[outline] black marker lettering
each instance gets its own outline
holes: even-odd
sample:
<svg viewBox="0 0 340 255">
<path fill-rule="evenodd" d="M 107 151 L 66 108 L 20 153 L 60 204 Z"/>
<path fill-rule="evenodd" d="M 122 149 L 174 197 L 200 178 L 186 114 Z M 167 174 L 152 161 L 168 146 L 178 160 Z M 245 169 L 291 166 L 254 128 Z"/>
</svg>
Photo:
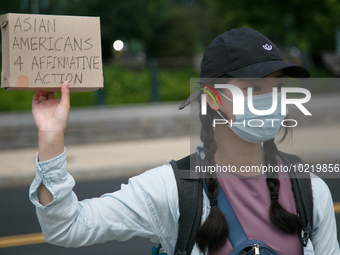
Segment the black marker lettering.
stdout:
<svg viewBox="0 0 340 255">
<path fill-rule="evenodd" d="M 44 45 L 44 44 L 46 41 L 46 37 L 40 37 L 39 40 L 39 50 L 41 50 L 41 45 L 46 51 L 47 49 Z"/>
<path fill-rule="evenodd" d="M 54 56 L 53 59 L 53 64 L 52 69 L 53 69 L 57 68 L 55 66 L 56 62 L 56 58 L 58 57 Z"/>
<path fill-rule="evenodd" d="M 34 57 L 32 61 L 31 71 L 32 70 L 34 70 L 34 65 L 36 65 L 39 70 L 39 66 L 35 56 Z"/>
<path fill-rule="evenodd" d="M 77 70 L 75 60 L 74 62 L 74 58 L 73 56 L 70 62 L 69 69 L 72 69 L 72 66 L 74 66 L 74 69 Z"/>
<path fill-rule="evenodd" d="M 18 42 L 16 37 L 14 37 L 13 46 L 13 50 L 16 45 L 20 50 L 21 48 Z"/>
<path fill-rule="evenodd" d="M 94 39 L 90 38 L 89 38 L 85 40 L 85 43 L 89 45 L 89 47 L 84 49 L 85 50 L 89 50 L 93 48 L 92 42 L 91 44 L 89 41 Z"/>
<path fill-rule="evenodd" d="M 81 57 L 75 57 L 75 58 L 77 62 L 76 70 L 77 69 L 78 71 L 79 67 L 79 58 Z"/>
<path fill-rule="evenodd" d="M 73 50 L 70 38 L 68 37 L 67 37 L 64 47 L 64 52 L 66 52 L 66 47 L 69 46 L 72 52 Z"/>
<path fill-rule="evenodd" d="M 32 51 L 37 50 L 38 50 L 38 47 L 34 48 L 32 47 L 35 45 L 37 45 L 37 42 L 33 42 L 33 40 L 37 39 L 37 37 L 32 37 L 31 39 L 30 37 L 31 45 L 31 49 Z"/>
<path fill-rule="evenodd" d="M 75 51 L 78 45 L 79 50 L 82 51 L 82 38 L 80 38 L 80 43 L 78 43 L 76 38 L 74 38 L 74 49 Z"/>
<path fill-rule="evenodd" d="M 56 76 L 59 74 L 51 74 L 53 77 L 53 82 L 56 83 Z"/>
<path fill-rule="evenodd" d="M 28 22 L 27 22 L 30 18 L 31 17 L 27 18 L 22 22 L 29 25 L 29 28 L 25 29 L 24 32 L 25 32 L 29 31 L 32 27 L 32 25 Z"/>
<path fill-rule="evenodd" d="M 89 57 L 84 57 L 86 58 L 89 69 L 91 70 L 92 56 L 90 58 L 90 62 L 88 58 Z"/>
<path fill-rule="evenodd" d="M 40 57 L 40 71 L 42 68 L 42 64 L 46 62 L 41 59 L 45 58 L 45 56 L 41 56 L 43 57 Z"/>
<path fill-rule="evenodd" d="M 65 61 L 64 64 L 62 63 L 63 57 L 58 57 L 58 68 L 59 70 L 61 65 L 63 69 L 64 67 L 65 69 Z"/>
<path fill-rule="evenodd" d="M 51 51 L 55 49 L 53 48 L 52 47 L 52 41 L 53 37 L 48 37 L 47 39 L 49 42 L 49 47 L 48 51 Z"/>
<path fill-rule="evenodd" d="M 98 64 L 100 64 L 99 60 L 98 62 L 95 62 L 96 58 L 101 58 L 98 56 L 94 56 L 93 59 L 93 67 L 94 69 L 98 69 L 100 68 L 95 66 Z"/>
<path fill-rule="evenodd" d="M 39 30 L 39 34 L 41 32 L 41 28 L 43 28 L 46 34 L 46 31 L 47 33 L 46 28 L 44 22 L 44 21 L 42 18 L 40 23 Z"/>
<path fill-rule="evenodd" d="M 17 27 L 20 27 L 20 30 L 22 34 L 22 29 L 20 19 L 20 18 L 19 16 L 14 27 L 14 32 L 15 32 Z"/>
<path fill-rule="evenodd" d="M 65 82 L 64 81 L 63 77 L 64 75 L 65 74 L 60 74 L 60 79 L 61 77 L 60 82 L 61 83 Z"/>
<path fill-rule="evenodd" d="M 29 40 L 27 37 L 25 41 L 24 40 L 21 36 L 20 41 L 20 49 L 24 49 L 22 48 L 26 46 L 27 43 L 27 49 L 30 50 L 29 41 Z"/>
<path fill-rule="evenodd" d="M 70 68 L 69 63 L 69 59 L 66 57 L 64 57 L 64 67 L 68 68 L 69 70 Z"/>
<path fill-rule="evenodd" d="M 83 73 L 81 73 L 80 75 L 80 79 L 77 73 L 76 75 L 75 73 L 74 84 L 76 84 L 76 80 L 78 80 L 78 81 L 81 85 L 83 77 Z"/>
<path fill-rule="evenodd" d="M 67 80 L 70 84 L 73 79 L 73 75 L 70 73 L 68 73 L 66 77 L 66 82 Z M 70 79 L 68 78 L 70 75 Z"/>
<path fill-rule="evenodd" d="M 83 61 L 83 66 L 82 70 L 83 70 L 87 69 L 85 67 L 85 56 L 82 57 Z"/>
<path fill-rule="evenodd" d="M 25 63 L 21 62 L 21 56 L 17 57 L 19 58 L 14 62 L 14 65 L 19 65 L 19 71 L 21 71 L 21 67 L 23 63 L 24 64 Z"/>
<path fill-rule="evenodd" d="M 61 51 L 61 49 L 58 49 L 57 46 L 58 41 L 62 40 L 64 38 L 60 37 L 55 41 L 54 45 L 55 51 Z"/>
<path fill-rule="evenodd" d="M 51 23 L 48 19 L 47 24 L 48 29 L 47 27 L 48 32 L 50 32 L 49 28 L 51 27 L 51 30 L 55 33 L 56 32 L 55 25 L 55 19 L 53 19 L 53 24 L 51 24 Z"/>
<path fill-rule="evenodd" d="M 45 81 L 46 77 L 50 75 L 51 74 L 48 74 L 44 75 L 43 79 L 43 83 L 46 84 L 50 83 L 50 81 L 48 82 Z"/>
<path fill-rule="evenodd" d="M 34 32 L 36 32 L 36 19 L 34 19 Z"/>
<path fill-rule="evenodd" d="M 48 70 L 50 64 L 52 64 L 52 61 L 48 61 L 52 58 L 54 57 L 51 56 L 47 56 L 47 65 L 46 66 Z M 50 68 L 53 69 L 53 68 L 54 67 Z"/>
<path fill-rule="evenodd" d="M 42 79 L 39 72 L 38 73 L 35 80 L 35 84 L 38 82 L 36 81 L 40 81 L 43 85 L 43 80 Z"/>
</svg>

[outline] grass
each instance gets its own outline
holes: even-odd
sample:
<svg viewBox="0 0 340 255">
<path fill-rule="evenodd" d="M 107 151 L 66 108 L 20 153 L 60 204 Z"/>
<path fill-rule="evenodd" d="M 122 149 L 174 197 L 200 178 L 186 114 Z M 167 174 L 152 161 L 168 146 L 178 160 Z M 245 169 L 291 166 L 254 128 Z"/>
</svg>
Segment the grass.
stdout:
<svg viewBox="0 0 340 255">
<path fill-rule="evenodd" d="M 121 68 L 109 65 L 105 65 L 103 69 L 104 77 L 104 89 L 102 92 L 104 99 L 106 105 L 115 105 L 144 103 L 151 102 L 151 73 L 147 67 L 134 70 Z M 160 68 L 158 74 L 159 93 L 160 101 L 164 102 L 169 101 L 183 101 L 190 95 L 190 78 L 195 78 L 199 77 L 199 73 L 192 68 L 178 68 L 168 69 Z M 6 91 L 0 88 L 0 111 L 10 111 L 31 110 L 31 102 L 34 92 L 24 91 Z M 311 91 L 312 95 L 316 93 L 340 93 L 340 83 L 337 78 L 329 78 L 327 79 L 313 79 L 307 84 L 301 84 Z M 71 93 L 71 107 L 79 107 L 96 106 L 100 92 L 96 92 L 83 92 Z M 329 74 L 324 70 L 319 68 L 311 71 L 312 77 L 329 77 Z M 58 92 L 57 97 L 61 94 Z"/>
<path fill-rule="evenodd" d="M 117 67 L 109 66 L 104 66 L 103 70 L 104 76 L 104 90 L 102 91 L 106 105 L 128 104 L 141 103 L 146 103 L 151 101 L 151 88 L 150 73 L 149 69 L 145 68 L 137 70 L 129 70 Z M 190 90 L 190 78 L 199 76 L 198 72 L 191 68 L 183 68 L 179 69 L 160 69 L 158 74 L 160 101 L 173 101 L 184 100 L 189 96 Z M 0 111 L 10 111 L 31 110 L 31 101 L 35 92 L 25 91 L 6 91 L 0 88 Z M 71 107 L 78 107 L 93 106 L 97 104 L 97 98 L 100 92 L 83 92 L 71 93 Z M 56 97 L 60 97 L 60 93 L 56 93 Z"/>
</svg>

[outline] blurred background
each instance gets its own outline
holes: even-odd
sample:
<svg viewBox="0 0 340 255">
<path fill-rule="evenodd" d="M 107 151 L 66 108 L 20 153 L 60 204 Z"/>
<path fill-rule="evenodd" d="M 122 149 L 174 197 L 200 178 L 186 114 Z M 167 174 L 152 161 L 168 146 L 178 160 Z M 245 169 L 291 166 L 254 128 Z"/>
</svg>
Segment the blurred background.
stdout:
<svg viewBox="0 0 340 255">
<path fill-rule="evenodd" d="M 77 181 L 75 190 L 80 200 L 116 190 L 130 177 L 151 168 L 185 156 L 190 153 L 190 113 L 188 109 L 179 112 L 176 107 L 190 95 L 190 79 L 199 77 L 200 62 L 206 47 L 218 35 L 233 28 L 250 27 L 264 34 L 279 47 L 286 61 L 302 65 L 309 69 L 313 78 L 332 78 L 330 82 L 306 82 L 301 85 L 313 93 L 309 110 L 314 114 L 312 119 L 302 119 L 301 124 L 295 131 L 293 142 L 281 146 L 285 151 L 302 155 L 306 162 L 311 164 L 328 163 L 339 163 L 340 147 L 340 83 L 337 79 L 340 75 L 340 0 L 289 0 L 283 1 L 263 0 L 259 1 L 241 0 L 119 0 L 112 1 L 96 0 L 0 0 L 0 14 L 15 13 L 91 16 L 100 16 L 101 25 L 104 89 L 95 92 L 71 93 L 71 115 L 65 136 L 68 153 L 68 169 Z M 29 183 L 35 178 L 34 159 L 37 149 L 37 132 L 30 113 L 33 92 L 17 91 L 7 91 L 0 89 L 0 204 L 0 216 L 2 220 L 0 227 L 0 254 L 126 254 L 151 254 L 152 245 L 147 239 L 136 238 L 128 242 L 114 242 L 75 249 L 58 247 L 43 243 L 34 208 L 27 199 Z M 337 179 L 324 178 L 331 189 L 336 213 L 340 212 L 340 192 L 337 188 Z"/>
<path fill-rule="evenodd" d="M 199 0 L 118 0 L 112 1 L 96 0 L 17 0 L 7 1 L 1 0 L 0 5 L 0 14 L 11 13 L 35 13 L 59 15 L 73 15 L 100 16 L 105 88 L 101 92 L 72 94 L 72 106 L 112 105 L 117 104 L 183 100 L 189 96 L 188 77 L 198 77 L 200 61 L 205 48 L 216 36 L 230 29 L 240 27 L 251 27 L 261 32 L 278 45 L 287 61 L 303 65 L 311 71 L 313 77 L 328 77 L 340 75 L 339 57 L 340 47 L 340 4 L 337 0 L 269 1 L 229 1 L 215 0 L 211 1 Z M 0 111 L 30 109 L 30 101 L 33 93 L 10 92 L 0 94 Z M 314 92 L 328 92 L 321 89 Z"/>
</svg>

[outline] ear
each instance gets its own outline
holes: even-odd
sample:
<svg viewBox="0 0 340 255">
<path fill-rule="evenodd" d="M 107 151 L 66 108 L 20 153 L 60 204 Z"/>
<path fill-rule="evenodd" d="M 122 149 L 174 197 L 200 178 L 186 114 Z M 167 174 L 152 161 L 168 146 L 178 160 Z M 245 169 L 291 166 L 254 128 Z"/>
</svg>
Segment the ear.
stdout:
<svg viewBox="0 0 340 255">
<path fill-rule="evenodd" d="M 211 91 L 206 85 L 204 88 L 204 92 L 202 93 L 206 94 L 207 100 L 208 105 L 209 105 L 212 110 L 216 111 L 220 109 L 220 104 L 219 100 L 213 91 Z M 208 91 L 209 93 L 206 92 Z"/>
</svg>

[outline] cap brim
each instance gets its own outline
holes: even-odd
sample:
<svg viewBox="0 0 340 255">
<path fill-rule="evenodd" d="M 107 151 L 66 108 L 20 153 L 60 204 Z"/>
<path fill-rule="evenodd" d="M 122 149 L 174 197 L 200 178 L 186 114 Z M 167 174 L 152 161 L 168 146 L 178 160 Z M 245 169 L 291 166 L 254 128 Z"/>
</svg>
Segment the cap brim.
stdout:
<svg viewBox="0 0 340 255">
<path fill-rule="evenodd" d="M 240 78 L 262 78 L 277 71 L 282 70 L 284 71 L 285 75 L 295 78 L 305 79 L 310 77 L 310 74 L 308 70 L 301 66 L 286 62 L 277 60 L 268 61 L 260 62 L 249 65 L 227 72 L 227 74 L 233 77 Z"/>
</svg>

